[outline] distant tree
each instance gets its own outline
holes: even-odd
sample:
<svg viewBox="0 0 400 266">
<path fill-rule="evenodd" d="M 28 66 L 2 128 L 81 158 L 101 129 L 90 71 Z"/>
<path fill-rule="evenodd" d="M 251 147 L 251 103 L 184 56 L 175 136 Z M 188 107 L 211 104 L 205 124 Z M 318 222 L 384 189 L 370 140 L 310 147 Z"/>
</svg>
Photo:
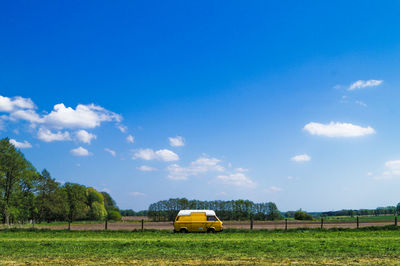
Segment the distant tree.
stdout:
<svg viewBox="0 0 400 266">
<path fill-rule="evenodd" d="M 119 212 L 115 210 L 111 210 L 111 211 L 107 213 L 107 220 L 110 221 L 121 221 L 122 218 L 120 213 Z"/>
<path fill-rule="evenodd" d="M 48 171 L 44 169 L 41 174 L 39 179 L 37 191 L 36 204 L 38 212 L 37 219 L 40 221 L 45 221 L 50 222 L 56 220 L 63 220 L 67 217 L 65 216 L 66 208 L 66 204 L 63 192 L 60 187 L 60 184 L 53 179 Z"/>
<path fill-rule="evenodd" d="M 63 189 L 65 194 L 66 206 L 68 223 L 68 229 L 70 229 L 70 224 L 76 219 L 81 219 L 85 217 L 87 213 L 88 209 L 87 205 L 85 204 L 86 200 L 86 187 L 82 185 L 71 183 L 64 183 Z"/>
<path fill-rule="evenodd" d="M 288 218 L 294 218 L 295 211 L 288 211 L 285 213 L 285 217 Z"/>
<path fill-rule="evenodd" d="M 294 215 L 295 220 L 312 220 L 313 218 L 312 216 L 304 211 L 300 210 L 299 210 L 295 212 Z"/>
</svg>

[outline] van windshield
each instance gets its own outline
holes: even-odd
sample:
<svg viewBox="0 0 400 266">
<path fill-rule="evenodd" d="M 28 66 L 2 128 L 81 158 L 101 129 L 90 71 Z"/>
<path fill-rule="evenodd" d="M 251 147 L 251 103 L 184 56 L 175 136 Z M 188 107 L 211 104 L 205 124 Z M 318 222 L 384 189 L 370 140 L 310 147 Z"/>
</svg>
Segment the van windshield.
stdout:
<svg viewBox="0 0 400 266">
<path fill-rule="evenodd" d="M 207 216 L 207 221 L 218 221 L 218 219 L 214 216 Z"/>
</svg>

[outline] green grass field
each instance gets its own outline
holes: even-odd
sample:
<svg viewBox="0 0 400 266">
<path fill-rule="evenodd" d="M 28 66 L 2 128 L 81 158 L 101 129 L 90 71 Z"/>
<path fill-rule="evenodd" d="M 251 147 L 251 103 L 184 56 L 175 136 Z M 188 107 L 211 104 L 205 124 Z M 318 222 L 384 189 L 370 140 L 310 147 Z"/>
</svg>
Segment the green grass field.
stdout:
<svg viewBox="0 0 400 266">
<path fill-rule="evenodd" d="M 400 262 L 400 229 L 393 227 L 373 228 L 355 230 L 321 230 L 253 231 L 235 230 L 214 234 L 175 234 L 169 231 L 126 232 L 116 231 L 98 231 L 84 232 L 52 231 L 38 230 L 34 231 L 24 230 L 0 230 L 0 264 L 25 263 L 73 263 L 92 264 L 128 263 L 161 264 L 220 264 L 289 263 L 312 264 L 329 263 L 352 264 L 372 264 L 381 263 L 392 264 Z"/>
</svg>

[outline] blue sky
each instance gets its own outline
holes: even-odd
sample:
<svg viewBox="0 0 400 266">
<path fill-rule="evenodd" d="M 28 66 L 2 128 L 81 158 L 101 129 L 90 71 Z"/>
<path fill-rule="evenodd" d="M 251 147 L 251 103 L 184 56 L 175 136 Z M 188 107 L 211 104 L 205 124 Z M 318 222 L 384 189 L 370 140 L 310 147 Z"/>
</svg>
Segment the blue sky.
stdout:
<svg viewBox="0 0 400 266">
<path fill-rule="evenodd" d="M 304 209 L 310 211 L 332 210 L 346 208 L 370 208 L 397 204 L 400 200 L 397 189 L 400 185 L 400 126 L 399 122 L 400 48 L 400 3 L 393 1 L 281 1 L 274 3 L 266 1 L 200 1 L 66 1 L 13 1 L 0 4 L 0 137 L 10 137 L 39 171 L 46 167 L 56 180 L 75 182 L 110 192 L 121 208 L 146 209 L 150 203 L 172 197 L 208 200 L 250 199 L 257 202 L 274 201 L 281 210 Z"/>
</svg>

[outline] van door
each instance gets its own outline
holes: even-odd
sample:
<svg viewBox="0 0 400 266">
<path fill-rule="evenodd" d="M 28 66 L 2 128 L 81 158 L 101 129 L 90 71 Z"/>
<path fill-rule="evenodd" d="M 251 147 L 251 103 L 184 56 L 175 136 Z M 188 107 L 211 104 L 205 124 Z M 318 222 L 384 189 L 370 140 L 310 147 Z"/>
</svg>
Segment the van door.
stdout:
<svg viewBox="0 0 400 266">
<path fill-rule="evenodd" d="M 191 231 L 194 232 L 203 232 L 207 230 L 205 229 L 206 223 L 206 217 L 205 213 L 200 212 L 198 213 L 191 213 L 192 220 L 191 227 Z"/>
<path fill-rule="evenodd" d="M 216 222 L 219 220 L 214 216 L 207 216 L 207 220 L 206 231 L 210 228 L 214 228 L 212 229 L 217 230 Z"/>
</svg>

